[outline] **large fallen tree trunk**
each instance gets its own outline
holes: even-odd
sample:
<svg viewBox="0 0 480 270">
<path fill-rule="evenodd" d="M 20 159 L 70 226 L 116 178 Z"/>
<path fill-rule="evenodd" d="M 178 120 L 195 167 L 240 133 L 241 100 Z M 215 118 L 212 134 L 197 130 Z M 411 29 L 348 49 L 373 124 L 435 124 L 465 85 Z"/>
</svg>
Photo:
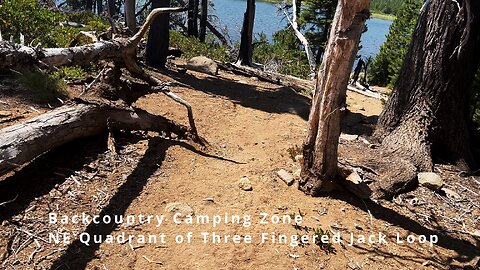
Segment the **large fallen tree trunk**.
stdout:
<svg viewBox="0 0 480 270">
<path fill-rule="evenodd" d="M 312 81 L 306 80 L 301 79 L 293 76 L 276 73 L 263 71 L 255 68 L 234 64 L 233 63 L 217 62 L 218 65 L 221 69 L 233 72 L 233 73 L 245 76 L 253 77 L 257 77 L 261 80 L 285 86 L 290 87 L 299 92 L 306 92 L 308 93 L 312 91 L 314 86 Z"/>
<path fill-rule="evenodd" d="M 108 104 L 97 104 L 73 103 L 61 107 L 20 124 L 14 125 L 0 130 L 0 176 L 27 163 L 51 149 L 80 138 L 97 135 L 109 130 L 135 130 L 158 131 L 176 134 L 180 137 L 189 137 L 189 129 L 161 116 L 153 115 L 140 109 L 133 109 L 125 106 Z"/>
<path fill-rule="evenodd" d="M 111 41 L 104 41 L 82 46 L 67 48 L 32 48 L 17 44 L 0 42 L 0 69 L 10 69 L 55 67 L 67 65 L 81 65 L 108 59 L 114 63 L 113 67 L 108 68 L 111 72 L 100 72 L 99 76 L 105 73 L 105 82 L 109 82 L 119 86 L 126 86 L 120 78 L 121 68 L 125 68 L 131 75 L 148 83 L 148 89 L 140 89 L 121 87 L 116 96 L 117 102 L 106 100 L 96 101 L 82 100 L 90 105 L 81 104 L 65 106 L 19 125 L 0 130 L 0 175 L 20 165 L 24 164 L 53 148 L 77 138 L 94 135 L 106 130 L 107 126 L 111 129 L 162 131 L 174 132 L 181 136 L 188 134 L 195 141 L 203 145 L 207 142 L 197 134 L 191 106 L 183 99 L 170 91 L 166 83 L 146 73 L 138 64 L 136 60 L 136 49 L 155 17 L 160 14 L 183 11 L 187 8 L 159 8 L 153 10 L 140 30 L 132 38 L 118 38 Z M 128 107 L 141 96 L 153 92 L 161 92 L 187 108 L 190 130 L 160 116 L 155 116 L 139 109 Z"/>
</svg>

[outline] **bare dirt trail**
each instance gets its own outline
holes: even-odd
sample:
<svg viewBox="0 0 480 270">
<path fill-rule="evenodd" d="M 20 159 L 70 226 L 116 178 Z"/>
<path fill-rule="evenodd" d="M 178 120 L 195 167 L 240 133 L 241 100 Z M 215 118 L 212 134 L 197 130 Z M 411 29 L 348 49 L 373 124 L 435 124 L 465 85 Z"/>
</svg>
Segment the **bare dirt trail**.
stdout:
<svg viewBox="0 0 480 270">
<path fill-rule="evenodd" d="M 80 233 L 116 236 L 123 233 L 132 235 L 165 234 L 166 243 L 102 243 L 89 246 L 76 242 L 72 244 L 42 244 L 45 248 L 28 263 L 27 257 L 35 247 L 33 240 L 15 255 L 10 253 L 4 258 L 10 264 L 18 257 L 21 262 L 15 269 L 31 269 L 35 265 L 40 269 L 47 269 L 53 264 L 52 269 L 337 269 L 456 269 L 450 265 L 464 265 L 475 259 L 474 245 L 450 236 L 441 237 L 440 242 L 432 246 L 427 243 L 396 243 L 397 233 L 401 236 L 436 233 L 424 225 L 410 213 L 397 213 L 392 203 L 382 207 L 360 201 L 347 193 L 335 194 L 331 197 L 312 198 L 298 191 L 296 185 L 288 186 L 274 174 L 280 168 L 294 173 L 300 166 L 289 156 L 288 149 L 300 145 L 304 138 L 310 100 L 286 88 L 223 72 L 217 77 L 189 71 L 185 74 L 156 74 L 163 79 L 177 82 L 173 90 L 193 105 L 199 132 L 211 143 L 207 150 L 188 142 L 165 138 L 138 136 L 116 139 L 122 149 L 116 159 L 103 153 L 105 145 L 85 156 L 85 166 L 61 164 L 76 173 L 63 172 L 66 179 L 54 180 L 46 191 L 38 192 L 28 191 L 24 201 L 19 201 L 15 209 L 1 209 L 0 214 L 13 210 L 13 214 L 5 216 L 0 231 L 7 240 L 21 225 L 47 238 L 47 231 L 58 230 L 73 231 L 77 238 Z M 158 228 L 155 223 L 113 226 L 104 224 L 86 226 L 47 224 L 48 214 L 53 211 L 62 214 L 71 215 L 85 211 L 92 214 L 151 215 L 164 215 L 166 219 Z M 344 132 L 363 136 L 369 134 L 382 106 L 380 101 L 349 92 L 347 101 L 350 112 L 346 115 Z M 320 229 L 341 233 L 344 244 L 332 244 L 332 249 L 310 244 L 293 247 L 287 244 L 272 243 L 271 234 L 300 235 L 313 233 L 310 229 Z M 151 112 L 186 123 L 186 114 L 183 108 L 161 95 L 151 95 L 138 101 L 137 105 Z M 194 216 L 222 216 L 222 224 L 175 224 L 172 213 L 165 212 L 166 205 L 179 201 L 193 208 Z M 243 240 L 250 235 L 253 242 L 235 244 L 230 237 L 227 243 L 204 243 L 202 232 L 216 233 L 222 236 L 238 234 Z M 387 243 L 359 244 L 349 247 L 350 233 L 358 235 L 386 234 Z M 341 140 L 340 158 L 362 154 L 366 150 L 354 142 Z M 301 224 L 272 224 L 271 217 L 275 215 L 282 217 L 302 216 Z M 193 238 L 191 243 L 176 244 L 174 237 L 192 232 Z M 245 176 L 249 178 L 253 190 L 245 191 L 239 188 L 238 181 Z M 225 223 L 225 213 L 229 217 L 235 214 L 243 218 L 240 224 Z M 244 224 L 245 215 L 251 216 L 251 225 Z M 261 240 L 262 232 L 270 236 L 264 244 Z M 267 215 L 268 224 L 261 224 L 262 215 Z M 43 225 L 32 225 L 35 218 Z M 478 215 L 478 209 L 474 210 L 471 215 Z M 82 174 L 87 179 L 78 181 Z M 71 175 L 77 176 L 77 181 L 72 180 Z M 32 204 L 38 209 L 32 213 Z"/>
</svg>

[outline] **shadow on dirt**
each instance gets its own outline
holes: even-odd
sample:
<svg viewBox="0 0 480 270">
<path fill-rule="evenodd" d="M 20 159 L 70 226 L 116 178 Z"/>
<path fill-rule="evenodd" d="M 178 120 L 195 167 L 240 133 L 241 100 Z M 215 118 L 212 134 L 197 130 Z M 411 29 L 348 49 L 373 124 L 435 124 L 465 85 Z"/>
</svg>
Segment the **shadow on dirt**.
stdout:
<svg viewBox="0 0 480 270">
<path fill-rule="evenodd" d="M 217 77 L 210 76 L 203 78 L 198 78 L 190 74 L 181 74 L 174 72 L 166 72 L 169 76 L 193 89 L 207 93 L 212 95 L 224 97 L 230 99 L 231 101 L 244 107 L 251 108 L 267 112 L 280 114 L 285 113 L 295 114 L 301 116 L 304 120 L 308 120 L 310 104 L 310 99 L 297 93 L 290 88 L 278 86 L 274 91 L 262 91 L 252 85 L 238 81 Z"/>
<path fill-rule="evenodd" d="M 366 214 L 371 215 L 375 218 L 385 221 L 392 225 L 403 229 L 411 233 L 418 235 L 424 235 L 428 238 L 433 235 L 438 235 L 438 243 L 433 245 L 439 246 L 449 250 L 454 251 L 456 255 L 455 260 L 461 263 L 468 263 L 473 261 L 480 253 L 480 241 L 477 240 L 473 243 L 467 241 L 441 232 L 442 228 L 437 226 L 438 230 L 430 229 L 425 227 L 416 221 L 395 211 L 395 210 L 388 208 L 370 201 L 362 201 L 350 194 L 346 193 L 337 193 L 333 194 L 329 194 L 331 198 L 341 200 L 350 204 L 366 212 Z M 431 256 L 426 257 L 419 251 L 417 246 L 410 247 L 411 255 L 407 255 L 403 256 L 389 251 L 387 244 L 383 247 L 373 247 L 369 249 L 356 246 L 356 247 L 364 250 L 365 254 L 372 253 L 385 257 L 396 258 L 400 259 L 396 261 L 407 260 L 411 260 L 419 262 L 421 264 L 429 261 L 444 266 L 448 265 L 450 269 L 468 269 L 454 265 L 454 261 L 449 258 L 442 260 L 440 256 L 433 251 Z M 394 244 L 403 245 L 408 247 L 408 243 L 397 244 L 396 239 L 397 235 L 388 235 L 388 237 Z M 425 248 L 429 248 L 428 243 L 425 243 Z"/>
<path fill-rule="evenodd" d="M 69 175 L 78 170 L 82 169 L 85 164 L 95 159 L 101 154 L 107 151 L 107 137 L 104 135 L 82 139 L 63 145 L 38 158 L 13 175 L 0 182 L 0 197 L 2 201 L 14 200 L 0 207 L 0 222 L 7 220 L 25 210 L 32 201 L 41 196 L 49 193 L 56 185 L 64 182 Z"/>
</svg>

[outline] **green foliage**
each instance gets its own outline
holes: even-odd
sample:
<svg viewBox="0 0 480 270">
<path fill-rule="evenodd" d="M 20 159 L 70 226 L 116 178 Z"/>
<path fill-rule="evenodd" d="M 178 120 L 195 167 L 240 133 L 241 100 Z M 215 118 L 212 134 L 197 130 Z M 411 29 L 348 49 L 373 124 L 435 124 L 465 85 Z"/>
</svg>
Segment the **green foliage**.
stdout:
<svg viewBox="0 0 480 270">
<path fill-rule="evenodd" d="M 15 41 L 19 43 L 20 37 L 20 33 L 24 34 L 26 44 L 31 43 L 34 39 L 40 41 L 45 45 L 54 45 L 55 43 L 49 33 L 57 27 L 61 21 L 65 20 L 65 16 L 58 12 L 41 8 L 37 0 L 5 0 L 0 10 L 0 26 L 4 39 L 9 39 L 11 35 Z"/>
<path fill-rule="evenodd" d="M 305 32 L 304 34 L 307 39 L 308 40 L 313 52 L 318 54 L 319 50 L 323 53 L 328 37 L 328 31 L 333 20 L 333 18 L 337 4 L 337 0 L 302 0 L 302 10 L 300 14 L 299 23 Z"/>
<path fill-rule="evenodd" d="M 402 4 L 405 0 L 372 0 L 371 3 L 371 11 L 374 12 L 379 12 L 385 14 L 392 14 L 394 15 L 398 13 L 401 8 Z"/>
<path fill-rule="evenodd" d="M 41 8 L 37 0 L 5 0 L 0 10 L 0 27 L 4 39 L 9 39 L 11 35 L 16 43 L 20 41 L 20 33 L 24 35 L 26 44 L 33 42 L 34 46 L 40 43 L 44 47 L 66 47 L 74 37 L 81 31 L 103 31 L 108 28 L 108 24 L 97 16 L 87 12 L 64 14 L 59 12 Z M 81 23 L 87 26 L 83 28 L 64 27 L 60 26 L 62 21 L 71 21 Z"/>
<path fill-rule="evenodd" d="M 296 161 L 295 158 L 297 155 L 301 155 L 303 154 L 302 149 L 302 147 L 296 145 L 287 149 L 289 156 L 293 161 Z"/>
<path fill-rule="evenodd" d="M 418 17 L 421 4 L 421 0 L 405 0 L 395 19 L 390 27 L 389 33 L 385 42 L 381 47 L 379 52 L 372 64 L 370 72 L 370 77 L 369 81 L 373 84 L 381 86 L 389 86 L 391 89 L 397 78 L 407 52 Z"/>
<path fill-rule="evenodd" d="M 315 244 L 317 245 L 328 254 L 329 253 L 335 253 L 335 248 L 334 250 L 332 239 L 332 235 L 329 230 L 323 230 L 323 229 L 319 227 L 315 229 L 314 230 L 314 234 L 316 237 L 316 242 Z M 322 239 L 326 239 L 324 238 L 328 239 L 328 243 L 323 243 L 326 241 L 322 241 Z"/>
<path fill-rule="evenodd" d="M 59 98 L 63 98 L 68 96 L 66 89 L 66 85 L 63 79 L 56 75 L 51 75 L 46 73 L 40 72 L 24 72 L 16 78 L 25 88 L 31 92 L 34 98 L 38 102 L 51 102 Z"/>
<path fill-rule="evenodd" d="M 83 80 L 88 76 L 88 73 L 82 68 L 78 66 L 67 67 L 67 66 L 61 68 L 53 73 L 53 76 L 57 78 L 61 78 L 65 79 L 66 78 L 70 79 Z"/>
<path fill-rule="evenodd" d="M 300 77 L 307 77 L 310 71 L 307 58 L 303 50 L 300 49 L 300 43 L 294 34 L 292 29 L 288 27 L 275 33 L 273 36 L 273 44 L 268 43 L 265 34 L 259 34 L 255 41 L 256 45 L 253 51 L 253 61 L 265 65 L 269 69 L 273 71 Z"/>
<path fill-rule="evenodd" d="M 477 131 L 480 132 L 480 67 L 477 71 L 474 81 L 471 88 L 471 95 L 470 99 L 471 109 L 471 118 L 473 122 L 474 123 L 475 123 L 477 127 Z"/>
<path fill-rule="evenodd" d="M 184 36 L 181 32 L 171 30 L 170 33 L 170 42 L 171 46 L 181 49 L 185 58 L 190 58 L 201 55 L 220 61 L 225 61 L 230 62 L 235 60 L 233 56 L 229 53 L 228 48 L 220 44 L 215 43 L 212 36 L 207 36 L 205 43 L 200 42 L 199 38 Z"/>
</svg>

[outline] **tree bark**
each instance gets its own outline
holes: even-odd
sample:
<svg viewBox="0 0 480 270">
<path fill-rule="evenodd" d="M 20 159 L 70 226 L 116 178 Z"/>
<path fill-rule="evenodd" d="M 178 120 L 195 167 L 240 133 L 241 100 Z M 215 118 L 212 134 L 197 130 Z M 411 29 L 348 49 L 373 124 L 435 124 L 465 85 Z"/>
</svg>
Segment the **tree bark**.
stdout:
<svg viewBox="0 0 480 270">
<path fill-rule="evenodd" d="M 479 64 L 480 58 L 478 51 L 480 44 L 480 2 L 470 0 L 452 1 L 430 0 L 425 3 L 416 27 L 409 50 L 390 98 L 379 119 L 374 136 L 382 143 L 381 148 L 388 160 L 401 160 L 398 164 L 393 165 L 377 182 L 375 196 L 381 198 L 389 198 L 415 184 L 417 171 L 433 171 L 433 156 L 456 163 L 463 170 L 469 170 L 476 166 L 470 147 L 470 138 L 467 124 L 468 112 L 468 90 Z M 409 174 L 398 174 L 405 171 L 410 170 Z"/>
<path fill-rule="evenodd" d="M 369 0 L 352 1 L 348 0 L 339 0 L 325 54 L 318 74 L 308 124 L 307 138 L 303 146 L 304 160 L 302 166 L 300 187 L 305 193 L 313 195 L 331 191 L 336 185 L 338 155 L 337 151 L 339 137 L 341 130 L 341 117 L 346 105 L 346 91 L 350 72 L 352 68 L 361 34 L 364 28 L 364 24 L 369 15 Z"/>
<path fill-rule="evenodd" d="M 188 13 L 188 23 L 187 25 L 188 29 L 187 33 L 189 37 L 190 36 L 198 37 L 198 12 L 199 0 L 189 0 L 189 7 L 190 9 Z"/>
<path fill-rule="evenodd" d="M 146 61 L 147 65 L 157 68 L 164 68 L 167 60 L 169 44 L 169 14 L 161 14 L 155 18 L 150 28 L 149 32 L 147 45 L 146 52 Z M 170 6 L 170 0 L 152 0 L 152 9 Z"/>
<path fill-rule="evenodd" d="M 94 11 L 93 10 L 93 0 L 86 0 L 86 10 L 90 12 Z"/>
<path fill-rule="evenodd" d="M 100 15 L 103 13 L 103 0 L 97 0 L 96 2 L 97 10 L 97 14 Z"/>
<path fill-rule="evenodd" d="M 125 0 L 125 4 L 124 6 L 125 12 L 125 16 L 126 24 L 129 29 L 132 33 L 135 33 L 136 31 L 136 24 L 135 11 L 136 1 L 134 0 Z"/>
<path fill-rule="evenodd" d="M 115 1 L 116 0 L 107 0 L 107 8 L 108 14 L 111 19 L 113 19 L 116 14 Z"/>
<path fill-rule="evenodd" d="M 205 42 L 206 34 L 207 23 L 208 11 L 208 0 L 202 0 L 201 5 L 200 24 L 199 34 L 199 38 L 201 42 Z"/>
<path fill-rule="evenodd" d="M 178 124 L 163 117 L 150 114 L 143 110 L 124 107 L 103 105 L 87 104 L 69 104 L 61 107 L 20 124 L 14 125 L 0 130 L 0 175 L 4 175 L 7 172 L 20 167 L 53 148 L 80 138 L 97 135 L 104 132 L 108 129 L 113 130 L 138 130 L 171 132 L 183 137 L 188 136 L 188 128 Z"/>
<path fill-rule="evenodd" d="M 255 12 L 255 0 L 247 0 L 247 7 L 244 16 L 243 24 L 241 34 L 241 40 L 239 54 L 238 59 L 238 63 L 242 65 L 251 66 L 252 64 L 253 47 L 252 44 L 253 35 L 253 31 Z"/>
</svg>

